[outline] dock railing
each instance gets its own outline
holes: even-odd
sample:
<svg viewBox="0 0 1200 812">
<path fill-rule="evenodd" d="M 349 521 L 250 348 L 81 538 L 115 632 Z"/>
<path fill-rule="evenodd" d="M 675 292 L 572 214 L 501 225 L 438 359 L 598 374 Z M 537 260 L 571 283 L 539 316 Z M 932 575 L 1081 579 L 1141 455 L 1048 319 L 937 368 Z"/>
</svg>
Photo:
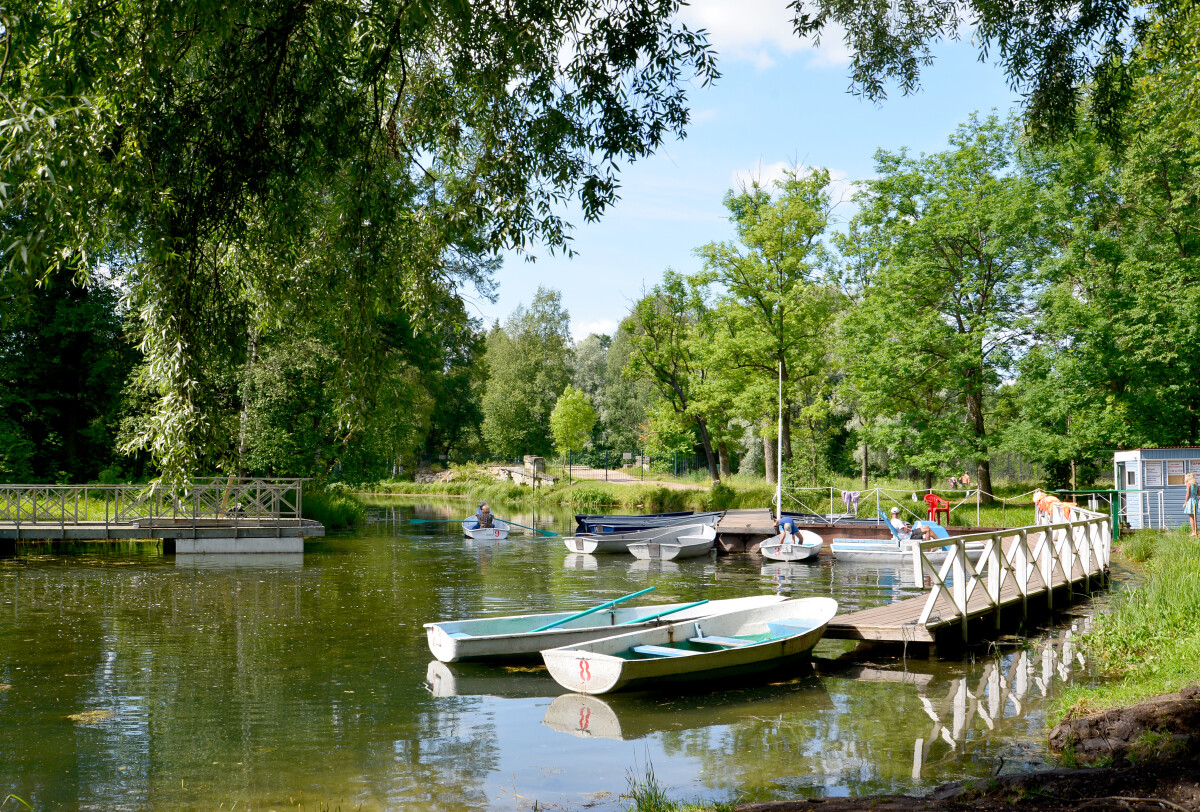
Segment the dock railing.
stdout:
<svg viewBox="0 0 1200 812">
<path fill-rule="evenodd" d="M 19 530 L 28 525 L 87 526 L 137 525 L 143 527 L 168 524 L 190 526 L 218 522 L 232 526 L 270 523 L 278 527 L 302 524 L 302 488 L 304 479 L 295 478 L 281 479 L 214 477 L 197 479 L 176 488 L 164 488 L 153 485 L 0 485 L 0 525 L 13 524 Z"/>
<path fill-rule="evenodd" d="M 916 583 L 922 584 L 927 575 L 930 580 L 930 593 L 917 623 L 928 626 L 940 598 L 946 597 L 961 625 L 963 641 L 968 640 L 969 602 L 979 593 L 984 599 L 982 606 L 977 603 L 972 613 L 977 616 L 993 613 L 995 625 L 999 628 L 1003 588 L 1011 583 L 1020 597 L 1023 612 L 1031 595 L 1045 590 L 1049 607 L 1053 608 L 1053 588 L 1103 574 L 1109 568 L 1111 549 L 1111 518 L 1107 515 L 1076 507 L 1070 508 L 1071 519 L 1063 515 L 1063 505 L 1054 505 L 1054 516 L 1039 513 L 1036 525 L 913 543 L 913 564 Z M 949 553 L 938 568 L 928 558 L 928 552 L 944 549 Z M 977 564 L 969 559 L 968 546 L 983 545 Z M 1062 578 L 1061 584 L 1054 583 L 1056 575 Z"/>
</svg>

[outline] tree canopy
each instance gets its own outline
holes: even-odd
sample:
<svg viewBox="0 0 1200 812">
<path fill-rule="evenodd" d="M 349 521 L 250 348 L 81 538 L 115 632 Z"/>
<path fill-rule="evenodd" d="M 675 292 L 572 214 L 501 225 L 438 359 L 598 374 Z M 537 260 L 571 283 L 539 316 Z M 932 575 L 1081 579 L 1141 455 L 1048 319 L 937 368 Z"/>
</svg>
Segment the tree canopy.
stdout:
<svg viewBox="0 0 1200 812">
<path fill-rule="evenodd" d="M 130 446 L 149 449 L 164 472 L 176 475 L 229 459 L 210 380 L 246 358 L 249 331 L 319 321 L 339 326 L 329 347 L 338 360 L 333 381 L 340 422 L 360 422 L 390 347 L 386 322 L 401 312 L 419 329 L 438 329 L 441 295 L 475 283 L 487 293 L 493 252 L 537 241 L 566 249 L 569 229 L 555 206 L 576 196 L 586 218 L 595 218 L 615 200 L 618 165 L 647 154 L 686 125 L 685 87 L 717 76 L 703 37 L 675 22 L 676 3 L 571 1 L 498 7 L 447 0 L 432 3 L 287 0 L 220 2 L 53 4 L 29 0 L 0 10 L 4 55 L 0 76 L 0 223 L 6 235 L 0 260 L 6 279 L 42 280 L 62 268 L 85 280 L 100 260 L 120 270 L 139 323 L 140 347 L 159 400 Z"/>
</svg>

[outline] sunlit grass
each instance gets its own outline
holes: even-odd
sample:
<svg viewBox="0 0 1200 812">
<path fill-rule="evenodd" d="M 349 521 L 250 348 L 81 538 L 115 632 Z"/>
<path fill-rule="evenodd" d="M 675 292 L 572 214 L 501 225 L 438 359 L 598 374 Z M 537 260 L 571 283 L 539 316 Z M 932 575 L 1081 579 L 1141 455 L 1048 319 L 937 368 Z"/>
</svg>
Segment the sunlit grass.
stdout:
<svg viewBox="0 0 1200 812">
<path fill-rule="evenodd" d="M 1176 691 L 1200 680 L 1200 574 L 1200 544 L 1183 530 L 1171 532 L 1142 531 L 1122 544 L 1122 554 L 1133 560 L 1146 561 L 1146 579 L 1143 585 L 1118 596 L 1113 610 L 1098 619 L 1096 628 L 1083 639 L 1086 652 L 1097 661 L 1111 679 L 1097 688 L 1074 686 L 1062 695 L 1058 711 L 1078 715 L 1137 702 L 1158 694 Z"/>
</svg>

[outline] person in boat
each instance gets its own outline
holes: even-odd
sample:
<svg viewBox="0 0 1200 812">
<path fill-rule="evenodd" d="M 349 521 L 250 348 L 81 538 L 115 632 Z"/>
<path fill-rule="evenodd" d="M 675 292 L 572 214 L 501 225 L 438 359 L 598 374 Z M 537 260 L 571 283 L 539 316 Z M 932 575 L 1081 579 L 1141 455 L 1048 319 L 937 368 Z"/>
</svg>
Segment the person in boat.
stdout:
<svg viewBox="0 0 1200 812">
<path fill-rule="evenodd" d="M 922 540 L 927 541 L 933 538 L 933 530 L 924 523 L 919 521 L 911 525 L 903 520 L 900 515 L 900 509 L 894 506 L 891 510 L 891 517 L 889 522 L 896 531 L 897 535 L 903 540 L 911 539 L 914 535 L 918 535 Z"/>
<path fill-rule="evenodd" d="M 789 543 L 798 544 L 800 541 L 794 520 L 790 517 L 783 517 L 779 523 L 780 535 L 778 539 L 779 543 Z"/>
<path fill-rule="evenodd" d="M 480 502 L 475 516 L 479 529 L 493 528 L 493 516 L 488 505 L 484 502 Z"/>
</svg>

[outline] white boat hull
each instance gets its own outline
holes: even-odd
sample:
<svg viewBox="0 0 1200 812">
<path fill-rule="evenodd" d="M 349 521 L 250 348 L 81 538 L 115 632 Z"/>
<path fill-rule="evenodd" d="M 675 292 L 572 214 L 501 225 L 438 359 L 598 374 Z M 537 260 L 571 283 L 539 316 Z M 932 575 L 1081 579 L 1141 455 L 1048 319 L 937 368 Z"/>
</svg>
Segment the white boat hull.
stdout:
<svg viewBox="0 0 1200 812">
<path fill-rule="evenodd" d="M 834 539 L 830 546 L 835 559 L 867 563 L 882 563 L 907 566 L 912 564 L 913 543 L 898 543 L 892 540 L 840 539 Z M 945 560 L 949 552 L 942 549 L 926 550 L 926 559 L 935 564 Z M 966 550 L 968 558 L 973 562 L 979 559 L 983 551 L 983 544 L 968 544 Z"/>
<path fill-rule="evenodd" d="M 630 543 L 649 542 L 664 544 L 675 544 L 685 537 L 710 537 L 715 540 L 715 526 L 707 523 L 692 523 L 623 533 L 601 534 L 582 534 L 571 537 L 564 538 L 564 543 L 568 551 L 576 553 L 597 554 L 621 554 L 628 553 Z"/>
<path fill-rule="evenodd" d="M 676 543 L 646 542 L 629 543 L 628 550 L 636 559 L 670 561 L 675 560 L 699 557 L 706 555 L 711 551 L 715 543 L 715 531 L 712 527 L 707 529 L 712 532 L 698 536 L 684 536 Z"/>
<path fill-rule="evenodd" d="M 651 628 L 684 619 L 709 617 L 716 613 L 763 607 L 782 602 L 784 598 L 775 594 L 713 601 L 681 611 L 676 614 L 638 624 L 621 625 L 684 605 L 688 602 L 611 609 L 585 616 L 540 633 L 532 630 L 577 613 L 564 612 L 440 622 L 425 624 L 430 651 L 441 662 L 452 662 L 474 659 L 535 658 L 541 650 L 583 642 L 639 629 Z"/>
<path fill-rule="evenodd" d="M 618 690 L 651 687 L 666 681 L 715 679 L 733 674 L 769 670 L 795 659 L 807 656 L 824 632 L 826 626 L 836 613 L 838 602 L 829 598 L 805 598 L 710 617 L 543 651 L 542 656 L 552 677 L 561 685 L 580 694 L 603 694 Z"/>
<path fill-rule="evenodd" d="M 805 530 L 801 530 L 792 535 L 780 534 L 762 542 L 759 547 L 759 553 L 768 560 L 786 562 L 797 562 L 817 559 L 824 542 L 816 533 Z"/>
<path fill-rule="evenodd" d="M 510 528 L 508 524 L 498 519 L 493 519 L 493 526 L 489 528 L 479 528 L 476 521 L 472 518 L 463 521 L 462 526 L 465 536 L 477 540 L 493 540 L 508 539 Z"/>
</svg>

